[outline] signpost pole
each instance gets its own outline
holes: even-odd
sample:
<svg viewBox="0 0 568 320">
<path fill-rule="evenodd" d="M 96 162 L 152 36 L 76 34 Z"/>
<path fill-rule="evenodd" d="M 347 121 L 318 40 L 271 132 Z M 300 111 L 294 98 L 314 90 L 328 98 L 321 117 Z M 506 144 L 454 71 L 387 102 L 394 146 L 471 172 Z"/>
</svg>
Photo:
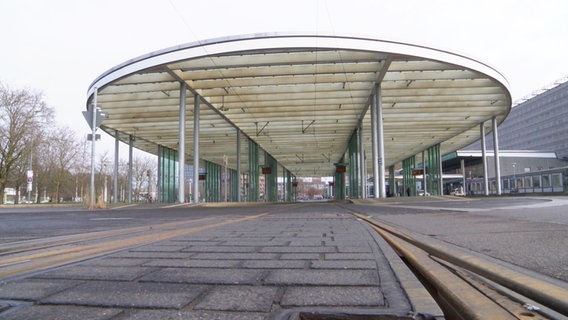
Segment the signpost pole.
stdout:
<svg viewBox="0 0 568 320">
<path fill-rule="evenodd" d="M 94 102 L 91 108 L 92 115 L 91 124 L 92 131 L 91 150 L 91 166 L 90 189 L 90 208 L 93 209 L 95 204 L 95 153 L 96 127 L 97 129 L 96 122 L 96 113 L 97 101 L 98 89 L 96 86 L 94 89 Z"/>
</svg>

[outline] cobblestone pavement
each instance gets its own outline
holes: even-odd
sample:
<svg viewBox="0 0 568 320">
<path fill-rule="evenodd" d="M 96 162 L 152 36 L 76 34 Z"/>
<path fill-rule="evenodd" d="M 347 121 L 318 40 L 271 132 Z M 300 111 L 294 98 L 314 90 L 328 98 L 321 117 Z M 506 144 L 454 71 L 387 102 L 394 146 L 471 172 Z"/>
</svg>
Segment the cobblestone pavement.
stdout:
<svg viewBox="0 0 568 320">
<path fill-rule="evenodd" d="M 290 206 L 286 209 L 256 219 L 197 232 L 184 236 L 116 252 L 105 256 L 50 270 L 0 284 L 0 319 L 7 319 L 229 319 L 233 320 L 288 319 L 301 319 L 301 313 L 335 314 L 384 314 L 407 318 L 420 302 L 407 298 L 418 289 L 418 296 L 424 293 L 420 287 L 405 287 L 405 283 L 415 285 L 416 281 L 395 262 L 388 262 L 395 254 L 361 222 L 337 206 L 321 205 Z"/>
</svg>

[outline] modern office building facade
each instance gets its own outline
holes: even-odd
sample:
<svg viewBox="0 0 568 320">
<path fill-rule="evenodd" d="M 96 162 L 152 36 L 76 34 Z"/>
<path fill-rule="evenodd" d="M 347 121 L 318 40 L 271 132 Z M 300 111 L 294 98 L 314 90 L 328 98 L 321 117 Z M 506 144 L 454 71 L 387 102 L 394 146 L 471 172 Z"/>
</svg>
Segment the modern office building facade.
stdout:
<svg viewBox="0 0 568 320">
<path fill-rule="evenodd" d="M 568 76 L 549 88 L 541 90 L 536 94 L 513 107 L 508 117 L 499 127 L 499 146 L 502 151 L 501 160 L 501 169 L 502 173 L 501 182 L 503 193 L 568 192 Z M 484 189 L 481 176 L 482 166 L 479 161 L 471 161 L 465 171 L 467 189 L 470 194 L 484 194 Z M 489 182 L 489 193 L 495 193 L 495 182 L 494 173 L 490 167 L 488 172 Z M 468 146 L 465 150 L 481 150 L 481 141 Z M 488 137 L 486 150 L 493 150 L 493 140 Z M 491 154 L 487 162 L 493 161 Z"/>
<path fill-rule="evenodd" d="M 510 113 L 506 119 L 499 127 L 499 146 L 501 150 L 528 150 L 551 151 L 556 152 L 558 159 L 568 160 L 568 77 L 557 85 L 518 104 L 512 108 Z M 481 145 L 479 141 L 466 148 L 469 150 L 481 150 Z M 493 149 L 493 141 L 488 136 L 487 143 L 487 149 Z"/>
</svg>

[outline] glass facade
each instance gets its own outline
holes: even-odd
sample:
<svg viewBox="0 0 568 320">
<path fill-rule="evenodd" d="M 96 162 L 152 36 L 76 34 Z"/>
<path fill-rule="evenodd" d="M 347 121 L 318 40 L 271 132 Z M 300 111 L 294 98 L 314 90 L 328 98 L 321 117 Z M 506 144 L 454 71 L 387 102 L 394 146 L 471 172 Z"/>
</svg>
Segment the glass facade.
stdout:
<svg viewBox="0 0 568 320">
<path fill-rule="evenodd" d="M 176 150 L 158 145 L 158 183 L 159 201 L 163 203 L 173 203 L 177 202 L 177 188 L 179 179 L 177 174 L 178 170 L 178 154 Z"/>
</svg>

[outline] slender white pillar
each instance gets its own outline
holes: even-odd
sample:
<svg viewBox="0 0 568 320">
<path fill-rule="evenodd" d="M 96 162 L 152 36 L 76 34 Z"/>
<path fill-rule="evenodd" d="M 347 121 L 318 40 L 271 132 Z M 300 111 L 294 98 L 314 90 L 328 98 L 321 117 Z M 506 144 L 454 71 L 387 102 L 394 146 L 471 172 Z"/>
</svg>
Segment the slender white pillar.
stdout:
<svg viewBox="0 0 568 320">
<path fill-rule="evenodd" d="M 497 122 L 496 117 L 493 117 L 492 120 L 493 129 L 494 149 L 495 172 L 497 174 L 495 175 L 496 183 L 497 195 L 502 195 L 501 184 L 500 160 L 499 153 L 499 148 L 498 135 Z"/>
<path fill-rule="evenodd" d="M 179 132 L 178 159 L 178 203 L 185 203 L 185 129 L 186 107 L 186 83 L 182 82 L 180 85 L 179 115 Z"/>
<path fill-rule="evenodd" d="M 422 179 L 424 195 L 425 197 L 427 194 L 427 189 L 428 191 L 427 184 L 427 171 L 425 155 L 425 151 L 422 151 L 422 155 L 423 173 L 423 179 Z"/>
<path fill-rule="evenodd" d="M 194 198 L 193 199 L 194 203 L 199 203 L 199 126 L 200 104 L 200 96 L 196 94 L 194 97 L 194 127 L 193 136 L 194 142 L 193 140 L 194 145 L 193 162 L 193 194 Z"/>
<path fill-rule="evenodd" d="M 438 161 L 439 167 L 439 195 L 442 196 L 444 195 L 444 191 L 443 172 L 443 158 L 441 152 L 441 147 L 442 146 L 438 145 L 437 150 Z"/>
<path fill-rule="evenodd" d="M 484 195 L 487 196 L 489 195 L 488 178 L 487 172 L 488 172 L 487 168 L 487 164 L 486 143 L 486 137 L 485 139 L 486 134 L 485 129 L 483 121 L 480 125 L 481 146 L 482 150 L 482 158 L 484 182 Z"/>
<path fill-rule="evenodd" d="M 114 164 L 113 185 L 113 202 L 115 205 L 118 201 L 118 186 L 119 164 L 119 142 L 120 142 L 118 130 L 115 130 L 115 145 Z"/>
<path fill-rule="evenodd" d="M 133 176 L 132 171 L 133 163 L 133 147 L 134 137 L 131 135 L 129 135 L 129 154 L 128 159 L 129 157 L 128 168 L 128 197 L 127 195 L 128 203 L 131 204 L 132 202 L 132 190 Z"/>
<path fill-rule="evenodd" d="M 466 160 L 462 159 L 460 161 L 461 166 L 462 178 L 462 186 L 464 193 L 467 193 L 466 181 L 465 166 L 465 161 Z"/>
<path fill-rule="evenodd" d="M 96 120 L 96 113 L 97 103 L 98 89 L 96 86 L 94 89 L 94 100 L 91 112 L 92 112 L 91 127 L 92 131 L 91 136 L 92 136 L 91 147 L 91 165 L 90 188 L 90 208 L 93 209 L 95 205 L 96 201 L 95 196 L 96 196 L 95 187 L 95 154 L 96 131 L 97 127 Z M 31 198 L 30 193 L 30 189 L 28 186 L 28 202 Z M 31 168 L 31 159 L 30 161 L 30 170 Z"/>
<path fill-rule="evenodd" d="M 386 198 L 385 166 L 384 159 L 385 158 L 384 151 L 384 140 L 383 117 L 382 105 L 381 92 L 381 86 L 377 84 L 375 86 L 376 90 L 376 94 L 377 118 L 377 130 L 378 152 L 379 179 L 380 198 Z"/>
<path fill-rule="evenodd" d="M 377 115 L 376 117 L 377 109 L 377 105 L 376 92 L 371 98 L 371 129 L 372 151 L 373 177 L 373 181 L 374 193 L 373 198 L 379 198 L 379 169 L 378 160 L 379 156 L 378 156 L 377 121 Z M 375 93 L 378 89 L 378 86 L 375 86 Z"/>
<path fill-rule="evenodd" d="M 366 171 L 365 154 L 364 145 L 364 139 L 363 124 L 361 121 L 359 124 L 359 131 L 358 129 L 359 134 L 358 138 L 359 146 L 359 158 L 360 162 L 359 166 L 360 170 L 360 188 L 361 186 L 360 198 L 364 199 L 367 198 L 366 182 L 367 178 Z"/>
<path fill-rule="evenodd" d="M 237 138 L 237 146 L 236 144 L 237 152 L 237 172 L 236 176 L 237 180 L 237 202 L 241 202 L 241 194 L 242 190 L 241 181 L 241 130 L 237 128 L 236 140 Z"/>
</svg>

